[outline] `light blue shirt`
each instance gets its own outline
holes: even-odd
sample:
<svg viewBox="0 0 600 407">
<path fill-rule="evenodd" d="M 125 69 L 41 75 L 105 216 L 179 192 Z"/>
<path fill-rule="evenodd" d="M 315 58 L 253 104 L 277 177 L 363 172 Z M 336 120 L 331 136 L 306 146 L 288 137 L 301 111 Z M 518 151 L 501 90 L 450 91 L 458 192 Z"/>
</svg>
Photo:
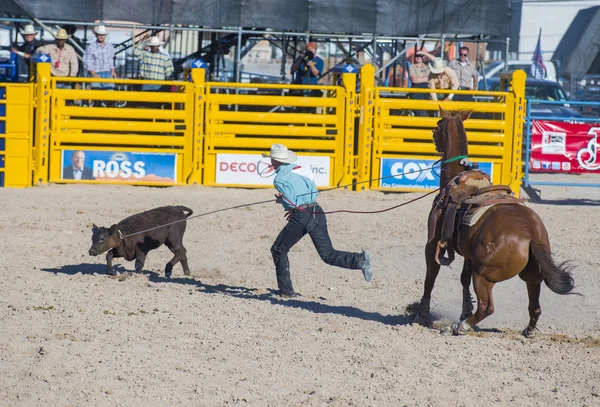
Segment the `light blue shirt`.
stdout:
<svg viewBox="0 0 600 407">
<path fill-rule="evenodd" d="M 291 201 L 297 206 L 308 204 L 315 202 L 318 194 L 316 186 L 313 180 L 297 173 L 303 167 L 293 164 L 283 164 L 276 170 L 276 174 L 274 181 L 274 185 L 278 192 L 282 193 L 286 199 L 282 199 L 282 205 L 285 210 L 295 209 L 287 200 Z M 309 170 L 304 167 L 304 171 Z"/>
</svg>

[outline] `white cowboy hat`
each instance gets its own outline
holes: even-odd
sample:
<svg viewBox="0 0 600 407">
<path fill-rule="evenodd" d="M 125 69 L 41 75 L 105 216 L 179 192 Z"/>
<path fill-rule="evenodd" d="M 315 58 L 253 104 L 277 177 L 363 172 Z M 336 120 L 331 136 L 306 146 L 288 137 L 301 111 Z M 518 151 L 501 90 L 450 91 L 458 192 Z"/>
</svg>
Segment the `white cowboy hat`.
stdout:
<svg viewBox="0 0 600 407">
<path fill-rule="evenodd" d="M 101 25 L 97 26 L 94 32 L 97 35 L 108 35 L 108 33 L 106 28 L 104 25 Z"/>
<path fill-rule="evenodd" d="M 438 57 L 433 62 L 429 63 L 430 69 L 432 73 L 437 74 L 442 73 L 446 67 L 445 63 L 443 59 Z"/>
<path fill-rule="evenodd" d="M 55 35 L 56 40 L 57 39 L 61 39 L 66 40 L 70 37 L 67 33 L 65 29 L 59 29 Z"/>
<path fill-rule="evenodd" d="M 163 44 L 163 42 L 156 36 L 152 36 L 154 37 L 151 37 L 147 44 L 147 45 L 152 46 L 159 46 Z"/>
<path fill-rule="evenodd" d="M 266 158 L 270 158 L 279 162 L 284 163 L 291 163 L 297 161 L 297 155 L 292 151 L 287 149 L 286 145 L 278 144 L 272 144 L 269 154 L 261 153 L 262 157 Z"/>
<path fill-rule="evenodd" d="M 26 25 L 25 26 L 23 32 L 22 30 L 22 35 L 35 35 L 39 32 L 36 30 L 35 30 L 33 25 L 32 24 L 28 24 Z"/>
</svg>

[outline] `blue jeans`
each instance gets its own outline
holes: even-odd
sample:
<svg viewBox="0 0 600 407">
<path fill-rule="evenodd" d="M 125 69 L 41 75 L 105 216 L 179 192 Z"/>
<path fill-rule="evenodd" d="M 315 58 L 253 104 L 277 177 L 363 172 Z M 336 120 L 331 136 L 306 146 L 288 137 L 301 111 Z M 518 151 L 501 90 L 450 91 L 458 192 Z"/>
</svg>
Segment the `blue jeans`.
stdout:
<svg viewBox="0 0 600 407">
<path fill-rule="evenodd" d="M 143 84 L 141 88 L 142 91 L 160 91 L 162 85 L 148 84 Z"/>
<path fill-rule="evenodd" d="M 113 83 L 95 83 L 95 82 L 90 84 L 92 89 L 103 90 L 114 90 L 115 88 L 115 84 Z M 97 72 L 100 78 L 104 78 L 108 79 L 112 78 L 112 73 L 109 71 L 105 71 L 101 72 Z"/>
<path fill-rule="evenodd" d="M 295 294 L 290 276 L 290 270 L 288 256 L 289 250 L 303 237 L 307 234 L 309 234 L 318 253 L 323 261 L 330 265 L 348 269 L 359 269 L 361 260 L 363 260 L 363 253 L 358 253 L 346 252 L 335 250 L 332 245 L 327 228 L 326 216 L 323 214 L 316 214 L 324 211 L 319 205 L 315 206 L 304 210 L 309 212 L 300 211 L 295 212 L 292 218 L 282 230 L 276 239 L 271 249 L 276 271 L 278 286 L 281 293 L 286 295 Z M 310 212 L 318 212 L 314 214 Z"/>
</svg>

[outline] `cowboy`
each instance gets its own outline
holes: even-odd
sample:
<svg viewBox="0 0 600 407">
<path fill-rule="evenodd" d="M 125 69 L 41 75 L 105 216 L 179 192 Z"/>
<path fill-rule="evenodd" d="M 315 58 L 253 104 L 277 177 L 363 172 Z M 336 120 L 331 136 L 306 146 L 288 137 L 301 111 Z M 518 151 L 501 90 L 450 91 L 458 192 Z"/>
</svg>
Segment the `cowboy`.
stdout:
<svg viewBox="0 0 600 407">
<path fill-rule="evenodd" d="M 26 24 L 21 34 L 25 41 L 23 44 L 15 48 L 16 47 L 11 48 L 11 52 L 15 53 L 21 57 L 24 58 L 26 67 L 27 77 L 29 77 L 29 64 L 31 56 L 34 54 L 37 48 L 43 45 L 42 42 L 36 39 L 37 32 L 32 24 Z"/>
<path fill-rule="evenodd" d="M 93 31 L 96 37 L 96 41 L 92 43 L 86 48 L 83 59 L 85 68 L 91 77 L 96 78 L 118 78 L 115 70 L 114 57 L 115 53 L 113 45 L 106 40 L 108 33 L 105 25 L 100 25 Z M 97 89 L 114 90 L 115 87 L 114 83 L 98 83 L 96 82 L 91 84 L 92 89 Z"/>
<path fill-rule="evenodd" d="M 170 57 L 160 52 L 160 47 L 163 43 L 157 36 L 152 36 L 146 45 L 140 44 L 135 45 L 134 50 L 134 55 L 141 60 L 140 73 L 141 78 L 149 80 L 167 80 L 173 73 L 174 69 Z M 162 85 L 156 84 L 143 84 L 141 90 L 144 91 L 159 91 Z M 151 50 L 147 50 L 148 46 Z M 147 39 L 147 36 L 142 39 Z"/>
<path fill-rule="evenodd" d="M 66 43 L 70 36 L 67 33 L 65 29 L 59 29 L 55 35 L 55 43 L 46 45 L 41 47 L 36 50 L 36 54 L 48 54 L 51 59 L 51 74 L 56 77 L 76 77 L 78 73 L 79 65 L 78 59 L 74 48 Z M 71 88 L 71 83 L 56 83 L 56 88 Z"/>
<path fill-rule="evenodd" d="M 448 89 L 457 90 L 459 86 L 459 82 L 455 72 L 450 68 L 446 66 L 442 58 L 436 58 L 429 64 L 431 72 L 429 76 L 428 83 L 429 89 Z M 438 100 L 438 96 L 442 100 L 452 100 L 455 94 L 437 94 L 433 91 L 430 95 L 432 100 Z"/>
<path fill-rule="evenodd" d="M 373 273 L 369 252 L 356 253 L 339 251 L 334 249 L 329 236 L 325 214 L 316 200 L 318 194 L 311 169 L 291 164 L 297 160 L 297 155 L 282 144 L 273 144 L 269 154 L 261 154 L 266 158 L 270 158 L 272 166 L 276 174 L 273 184 L 279 193 L 275 195 L 277 203 L 281 203 L 286 212 L 285 216 L 288 222 L 276 239 L 271 249 L 276 271 L 278 286 L 281 297 L 292 297 L 297 296 L 292 285 L 288 256 L 289 251 L 304 235 L 309 234 L 322 260 L 327 264 L 348 269 L 361 269 L 366 282 L 371 282 Z"/>
</svg>

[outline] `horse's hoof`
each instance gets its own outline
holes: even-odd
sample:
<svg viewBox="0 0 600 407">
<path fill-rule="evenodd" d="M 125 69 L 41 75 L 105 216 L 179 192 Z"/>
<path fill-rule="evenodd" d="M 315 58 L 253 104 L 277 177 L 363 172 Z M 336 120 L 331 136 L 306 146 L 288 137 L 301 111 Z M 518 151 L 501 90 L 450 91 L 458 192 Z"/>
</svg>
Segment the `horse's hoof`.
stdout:
<svg viewBox="0 0 600 407">
<path fill-rule="evenodd" d="M 107 274 L 111 276 L 116 276 L 117 274 L 117 272 L 113 269 L 107 269 Z"/>
<path fill-rule="evenodd" d="M 417 313 L 412 323 L 414 324 L 418 324 L 422 326 L 427 326 L 427 319 L 422 317 L 421 315 Z"/>
<path fill-rule="evenodd" d="M 453 335 L 457 336 L 466 335 L 470 329 L 470 326 L 463 321 L 460 322 L 460 323 L 452 325 L 452 331 Z"/>
<path fill-rule="evenodd" d="M 522 331 L 522 335 L 527 338 L 534 338 L 535 336 L 535 332 L 532 330 L 528 330 L 530 329 L 526 328 Z"/>
<path fill-rule="evenodd" d="M 172 271 L 166 271 L 165 273 L 165 277 L 168 279 L 170 279 L 172 275 Z"/>
</svg>

